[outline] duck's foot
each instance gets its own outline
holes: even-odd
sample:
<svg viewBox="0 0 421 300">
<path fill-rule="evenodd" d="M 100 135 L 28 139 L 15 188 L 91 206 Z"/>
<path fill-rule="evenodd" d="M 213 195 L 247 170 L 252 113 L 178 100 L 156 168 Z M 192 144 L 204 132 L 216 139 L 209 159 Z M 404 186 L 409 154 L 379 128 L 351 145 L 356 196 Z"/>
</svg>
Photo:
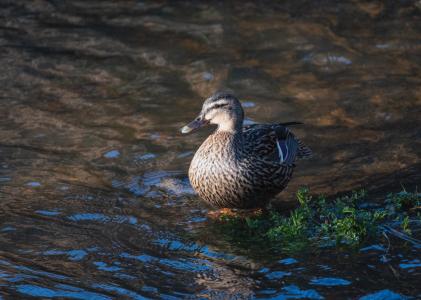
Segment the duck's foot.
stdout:
<svg viewBox="0 0 421 300">
<path fill-rule="evenodd" d="M 207 214 L 210 219 L 215 219 L 215 220 L 219 219 L 224 216 L 232 217 L 236 216 L 235 215 L 234 209 L 226 208 L 221 208 L 223 209 L 213 210 L 209 211 Z"/>
<path fill-rule="evenodd" d="M 253 209 L 239 209 L 221 208 L 223 209 L 213 210 L 208 212 L 207 214 L 210 219 L 218 220 L 222 217 L 245 218 L 251 217 L 255 217 L 260 215 L 263 214 L 263 209 L 259 208 Z"/>
</svg>

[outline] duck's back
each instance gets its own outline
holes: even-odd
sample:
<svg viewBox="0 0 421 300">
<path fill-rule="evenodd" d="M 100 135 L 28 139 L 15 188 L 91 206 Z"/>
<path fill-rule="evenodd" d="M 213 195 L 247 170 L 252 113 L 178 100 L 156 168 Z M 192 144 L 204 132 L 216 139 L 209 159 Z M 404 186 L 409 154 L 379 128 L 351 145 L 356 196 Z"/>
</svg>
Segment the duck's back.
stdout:
<svg viewBox="0 0 421 300">
<path fill-rule="evenodd" d="M 293 134 L 286 125 L 290 125 L 301 124 L 294 122 L 289 123 L 271 124 L 255 124 L 244 126 L 243 130 L 244 146 L 246 151 L 263 159 L 279 161 L 281 163 L 290 161 L 291 164 L 297 159 L 304 159 L 312 156 L 312 151 Z M 288 139 L 293 139 L 298 144 L 294 154 L 288 146 Z"/>
</svg>

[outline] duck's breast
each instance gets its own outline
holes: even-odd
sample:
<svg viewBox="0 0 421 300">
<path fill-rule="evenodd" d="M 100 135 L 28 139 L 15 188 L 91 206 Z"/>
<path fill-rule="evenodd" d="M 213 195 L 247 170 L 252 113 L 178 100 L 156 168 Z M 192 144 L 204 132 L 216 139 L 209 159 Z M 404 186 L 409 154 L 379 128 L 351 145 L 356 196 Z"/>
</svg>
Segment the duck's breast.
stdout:
<svg viewBox="0 0 421 300">
<path fill-rule="evenodd" d="M 208 138 L 198 150 L 194 156 L 189 169 L 189 178 L 192 185 L 201 198 L 214 205 L 221 206 L 226 202 L 232 202 L 241 199 L 241 184 L 243 181 L 241 178 L 241 170 L 239 167 L 239 163 L 232 150 Z"/>
</svg>

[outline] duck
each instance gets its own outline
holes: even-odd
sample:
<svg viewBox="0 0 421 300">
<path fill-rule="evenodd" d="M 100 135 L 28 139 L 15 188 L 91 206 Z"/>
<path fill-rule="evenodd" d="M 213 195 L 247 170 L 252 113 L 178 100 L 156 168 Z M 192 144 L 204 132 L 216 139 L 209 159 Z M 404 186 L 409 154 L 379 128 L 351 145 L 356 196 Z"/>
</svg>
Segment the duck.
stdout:
<svg viewBox="0 0 421 300">
<path fill-rule="evenodd" d="M 312 157 L 312 150 L 297 138 L 289 128 L 289 126 L 303 124 L 299 122 L 294 122 L 271 124 L 258 124 L 244 125 L 244 112 L 241 102 L 230 92 L 218 92 L 205 99 L 198 117 L 181 129 L 182 134 L 190 133 L 209 124 L 213 124 L 217 126 L 214 132 L 208 136 L 195 153 L 189 167 L 188 174 L 191 185 L 200 198 L 215 208 L 222 209 L 264 209 L 273 197 L 285 189 L 292 177 L 296 160 Z"/>
</svg>

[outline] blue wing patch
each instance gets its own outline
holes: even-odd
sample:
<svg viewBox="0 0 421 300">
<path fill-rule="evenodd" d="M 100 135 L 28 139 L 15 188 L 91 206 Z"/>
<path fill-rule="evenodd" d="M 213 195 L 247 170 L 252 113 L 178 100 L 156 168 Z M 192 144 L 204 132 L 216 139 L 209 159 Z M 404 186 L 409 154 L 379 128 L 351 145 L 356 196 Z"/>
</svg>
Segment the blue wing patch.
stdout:
<svg viewBox="0 0 421 300">
<path fill-rule="evenodd" d="M 280 162 L 282 163 L 287 159 L 288 155 L 288 148 L 286 144 L 285 140 L 280 140 L 282 141 L 277 140 L 276 142 L 278 150 Z"/>
<path fill-rule="evenodd" d="M 294 138 L 289 136 L 286 140 L 277 140 L 276 143 L 279 155 L 280 162 L 282 163 L 287 162 L 285 163 L 291 164 L 294 162 L 297 152 L 298 143 L 297 142 Z"/>
</svg>

